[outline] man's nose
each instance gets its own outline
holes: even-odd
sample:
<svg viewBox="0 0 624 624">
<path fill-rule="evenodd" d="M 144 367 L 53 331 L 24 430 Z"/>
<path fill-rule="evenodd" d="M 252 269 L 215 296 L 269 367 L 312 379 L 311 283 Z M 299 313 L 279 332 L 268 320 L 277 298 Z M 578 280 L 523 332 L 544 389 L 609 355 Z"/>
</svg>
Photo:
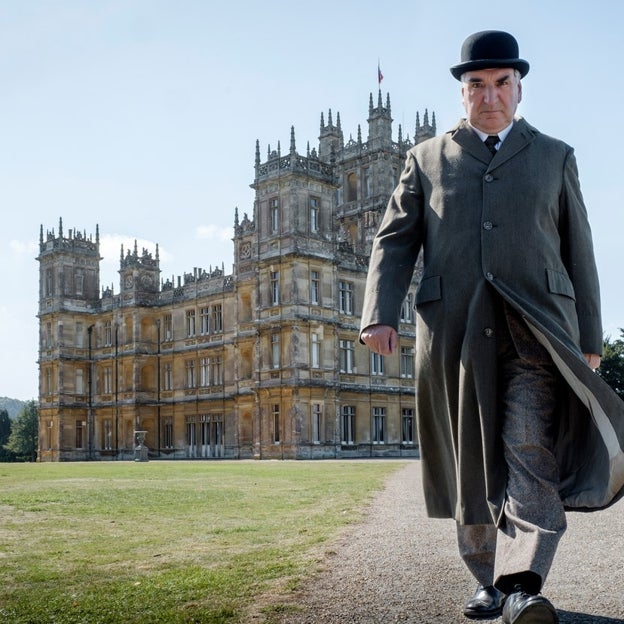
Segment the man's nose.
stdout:
<svg viewBox="0 0 624 624">
<path fill-rule="evenodd" d="M 490 104 L 496 101 L 498 97 L 498 92 L 496 86 L 486 86 L 484 89 L 484 102 Z"/>
</svg>

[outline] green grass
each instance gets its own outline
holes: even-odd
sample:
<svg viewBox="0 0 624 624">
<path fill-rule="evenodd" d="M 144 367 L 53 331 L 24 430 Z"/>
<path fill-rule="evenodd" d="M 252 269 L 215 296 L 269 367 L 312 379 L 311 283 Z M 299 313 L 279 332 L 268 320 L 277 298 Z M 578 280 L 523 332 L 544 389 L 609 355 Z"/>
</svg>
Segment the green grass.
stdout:
<svg viewBox="0 0 624 624">
<path fill-rule="evenodd" d="M 314 570 L 314 556 L 319 546 L 336 535 L 340 528 L 360 518 L 363 505 L 401 463 L 384 461 L 304 462 L 199 462 L 0 464 L 0 622 L 39 624 L 240 623 L 248 606 L 263 595 L 284 587 L 295 587 L 300 579 Z"/>
</svg>

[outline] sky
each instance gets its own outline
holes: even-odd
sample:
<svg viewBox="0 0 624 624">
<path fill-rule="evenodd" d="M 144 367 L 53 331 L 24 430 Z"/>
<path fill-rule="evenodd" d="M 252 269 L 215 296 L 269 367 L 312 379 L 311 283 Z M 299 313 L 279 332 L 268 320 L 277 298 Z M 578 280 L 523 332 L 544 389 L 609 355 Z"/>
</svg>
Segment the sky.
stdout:
<svg viewBox="0 0 624 624">
<path fill-rule="evenodd" d="M 541 131 L 566 141 L 575 148 L 583 193 L 590 217 L 601 284 L 605 335 L 616 338 L 624 324 L 624 293 L 621 276 L 624 260 L 624 159 L 614 132 L 620 126 L 624 87 L 619 64 L 624 55 L 624 3 L 614 0 L 524 1 L 501 3 L 435 1 L 317 0 L 313 3 L 282 0 L 215 2 L 202 0 L 0 0 L 0 313 L 0 396 L 28 400 L 38 395 L 38 245 L 40 229 L 57 231 L 60 217 L 66 234 L 70 228 L 94 236 L 98 225 L 101 244 L 101 285 L 118 291 L 120 246 L 159 251 L 163 279 L 201 268 L 221 266 L 231 273 L 234 213 L 252 213 L 255 146 L 258 139 L 263 161 L 269 147 L 288 149 L 293 125 L 298 153 L 317 146 L 321 114 L 340 114 L 345 138 L 356 137 L 359 124 L 366 139 L 369 95 L 390 94 L 394 138 L 414 135 L 416 114 L 435 113 L 438 133 L 450 128 L 463 115 L 459 86 L 447 68 L 459 61 L 461 44 L 467 35 L 483 29 L 508 30 L 519 40 L 520 56 L 531 63 L 518 112 Z M 377 66 L 384 76 L 378 85 Z"/>
</svg>

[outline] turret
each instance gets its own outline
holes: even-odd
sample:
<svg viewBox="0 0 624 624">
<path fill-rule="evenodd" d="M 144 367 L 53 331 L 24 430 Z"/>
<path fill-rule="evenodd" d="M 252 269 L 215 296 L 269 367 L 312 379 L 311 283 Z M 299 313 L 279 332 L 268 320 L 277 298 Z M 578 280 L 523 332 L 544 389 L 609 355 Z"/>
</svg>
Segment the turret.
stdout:
<svg viewBox="0 0 624 624">
<path fill-rule="evenodd" d="M 328 122 L 325 126 L 323 114 L 321 112 L 321 123 L 319 139 L 319 156 L 322 161 L 326 162 L 330 162 L 333 155 L 341 151 L 343 146 L 344 140 L 339 114 L 338 112 L 336 125 L 333 124 L 332 117 L 332 112 L 329 108 L 328 117 Z"/>
<path fill-rule="evenodd" d="M 95 242 L 92 237 L 78 231 L 69 229 L 67 237 L 63 235 L 63 221 L 59 219 L 58 237 L 52 230 L 47 231 L 45 238 L 42 224 L 40 228 L 40 252 L 37 259 L 40 264 L 40 310 L 49 312 L 55 309 L 70 308 L 88 308 L 97 306 L 99 295 L 99 282 L 100 278 L 99 229 L 96 228 Z"/>
<path fill-rule="evenodd" d="M 385 107 L 383 106 L 381 90 L 378 91 L 378 103 L 376 108 L 373 108 L 373 97 L 371 92 L 369 103 L 369 119 L 368 117 L 369 130 L 368 139 L 369 147 L 373 149 L 392 149 L 392 120 L 389 94 L 387 94 L 386 103 Z"/>
</svg>

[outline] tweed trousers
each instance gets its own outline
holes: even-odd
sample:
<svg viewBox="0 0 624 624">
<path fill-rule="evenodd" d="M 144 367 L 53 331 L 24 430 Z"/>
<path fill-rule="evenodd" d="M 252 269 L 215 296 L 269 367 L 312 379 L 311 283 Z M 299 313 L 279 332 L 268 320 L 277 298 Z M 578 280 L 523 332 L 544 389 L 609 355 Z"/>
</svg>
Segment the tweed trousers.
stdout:
<svg viewBox="0 0 624 624">
<path fill-rule="evenodd" d="M 566 518 L 559 492 L 559 472 L 553 449 L 556 426 L 558 397 L 561 381 L 548 352 L 537 341 L 520 315 L 501 300 L 497 328 L 498 385 L 499 407 L 502 420 L 501 440 L 507 472 L 506 497 L 499 525 L 457 525 L 460 556 L 481 585 L 488 586 L 493 584 L 504 593 L 510 593 L 518 583 L 529 593 L 539 593 L 549 571 L 560 539 L 566 528 Z"/>
</svg>

